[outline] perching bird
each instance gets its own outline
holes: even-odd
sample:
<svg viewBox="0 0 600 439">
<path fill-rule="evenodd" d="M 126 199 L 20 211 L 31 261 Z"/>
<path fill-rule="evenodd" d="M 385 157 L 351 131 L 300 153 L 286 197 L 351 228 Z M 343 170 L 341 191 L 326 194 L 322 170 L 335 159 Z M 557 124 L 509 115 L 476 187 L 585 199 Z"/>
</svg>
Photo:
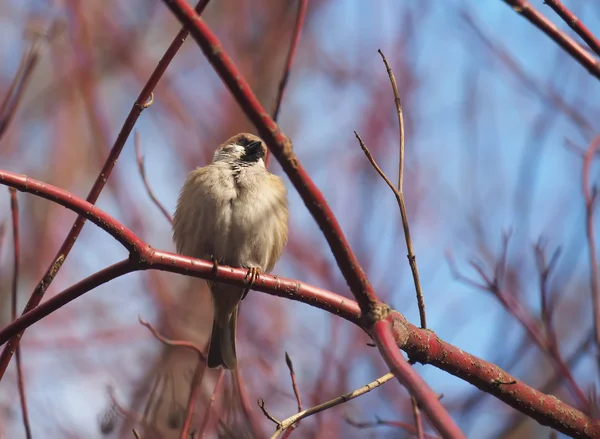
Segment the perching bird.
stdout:
<svg viewBox="0 0 600 439">
<path fill-rule="evenodd" d="M 183 255 L 205 259 L 212 259 L 214 263 L 246 268 L 254 277 L 260 272 L 270 272 L 279 258 L 287 242 L 288 228 L 288 208 L 286 190 L 282 180 L 267 170 L 264 161 L 266 146 L 260 138 L 251 134 L 241 133 L 229 139 L 216 149 L 211 165 L 198 168 L 190 173 L 182 188 L 174 216 L 173 236 L 178 252 Z M 238 307 L 246 292 L 244 288 L 209 281 L 214 310 L 214 319 L 207 361 L 208 367 L 222 367 L 233 370 L 237 363 L 235 341 Z"/>
</svg>

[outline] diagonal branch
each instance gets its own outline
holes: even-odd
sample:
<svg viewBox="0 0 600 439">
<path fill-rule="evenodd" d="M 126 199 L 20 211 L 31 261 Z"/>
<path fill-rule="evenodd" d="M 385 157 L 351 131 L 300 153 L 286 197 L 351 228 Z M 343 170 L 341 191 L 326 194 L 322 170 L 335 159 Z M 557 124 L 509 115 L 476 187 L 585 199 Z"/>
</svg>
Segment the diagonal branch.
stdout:
<svg viewBox="0 0 600 439">
<path fill-rule="evenodd" d="M 600 42 L 594 35 L 579 19 L 576 15 L 572 12 L 559 0 L 544 0 L 544 3 L 554 10 L 586 43 L 597 55 L 600 55 Z"/>
<path fill-rule="evenodd" d="M 565 33 L 559 30 L 557 26 L 536 9 L 526 0 L 503 0 L 517 12 L 533 24 L 552 39 L 593 75 L 600 80 L 600 62 L 589 52 L 572 38 Z"/>
</svg>

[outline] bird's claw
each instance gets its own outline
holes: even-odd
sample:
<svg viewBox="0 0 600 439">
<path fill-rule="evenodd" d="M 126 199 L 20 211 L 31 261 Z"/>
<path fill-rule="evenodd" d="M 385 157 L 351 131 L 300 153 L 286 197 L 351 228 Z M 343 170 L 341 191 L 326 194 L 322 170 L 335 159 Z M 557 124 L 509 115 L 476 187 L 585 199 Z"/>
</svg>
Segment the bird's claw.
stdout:
<svg viewBox="0 0 600 439">
<path fill-rule="evenodd" d="M 251 289 L 258 278 L 261 272 L 260 268 L 256 267 L 252 267 L 250 268 L 249 268 L 247 273 L 244 280 L 248 282 L 248 289 Z"/>
</svg>

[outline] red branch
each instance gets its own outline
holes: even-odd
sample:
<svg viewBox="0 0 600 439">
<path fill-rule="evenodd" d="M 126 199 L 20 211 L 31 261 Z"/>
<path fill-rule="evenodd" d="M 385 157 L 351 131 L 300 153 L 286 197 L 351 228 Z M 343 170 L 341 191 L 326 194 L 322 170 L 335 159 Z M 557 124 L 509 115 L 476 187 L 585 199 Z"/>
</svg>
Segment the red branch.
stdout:
<svg viewBox="0 0 600 439">
<path fill-rule="evenodd" d="M 88 195 L 87 200 L 90 204 L 94 204 L 97 200 L 106 183 L 135 124 L 141 113 L 145 109 L 155 87 L 173 58 L 187 37 L 188 33 L 183 27 L 169 47 L 146 83 L 130 111 L 118 136 L 97 178 Z M 34 290 L 24 309 L 24 314 L 39 305 L 46 291 L 65 261 L 80 233 L 86 221 L 86 217 L 80 214 L 77 218 L 70 231 L 43 277 Z M 3 376 L 23 334 L 18 332 L 5 347 L 0 356 L 0 381 Z M 196 8 L 197 13 L 200 14 L 210 0 L 200 0 Z"/>
<path fill-rule="evenodd" d="M 0 183 L 56 202 L 85 217 L 108 233 L 132 253 L 130 257 L 94 274 L 61 292 L 0 330 L 0 344 L 6 343 L 11 337 L 85 293 L 110 280 L 133 271 L 151 269 L 171 272 L 246 287 L 247 270 L 219 265 L 215 273 L 212 261 L 201 260 L 153 249 L 123 225 L 98 208 L 66 191 L 24 176 L 0 170 Z M 411 360 L 435 366 L 472 384 L 485 392 L 495 396 L 512 407 L 543 424 L 575 437 L 592 438 L 600 437 L 600 422 L 592 419 L 554 397 L 538 391 L 517 380 L 497 366 L 471 355 L 456 347 L 441 340 L 431 330 L 423 330 L 411 324 L 399 313 L 391 311 L 392 331 L 398 347 L 406 352 Z M 334 293 L 296 280 L 261 274 L 254 283 L 253 289 L 272 295 L 302 302 L 335 314 L 364 329 L 368 326 L 361 317 L 359 306 L 356 302 Z"/>
<path fill-rule="evenodd" d="M 544 0 L 544 3 L 554 10 L 587 44 L 597 55 L 600 55 L 600 42 L 588 28 L 581 22 L 577 16 L 573 13 L 559 0 Z"/>
<path fill-rule="evenodd" d="M 390 370 L 415 399 L 422 403 L 424 412 L 427 414 L 431 423 L 441 436 L 445 438 L 467 438 L 464 434 L 458 427 L 443 406 L 435 393 L 428 387 L 424 381 L 401 354 L 398 349 L 392 349 L 391 346 L 396 347 L 397 343 L 390 331 L 391 322 L 387 320 L 380 320 L 373 325 L 372 331 L 379 336 L 374 338 L 384 359 Z"/>
<path fill-rule="evenodd" d="M 13 233 L 13 249 L 14 261 L 13 270 L 11 306 L 11 321 L 17 319 L 17 306 L 20 252 L 19 223 L 19 214 L 18 203 L 15 188 L 9 188 L 10 193 Z M 17 345 L 16 355 L 17 377 L 18 389 L 22 414 L 24 427 L 27 439 L 32 438 L 25 392 L 21 356 L 21 348 Z"/>
<path fill-rule="evenodd" d="M 517 12 L 537 27 L 552 39 L 584 67 L 594 76 L 600 79 L 600 64 L 596 58 L 583 47 L 565 33 L 559 30 L 555 24 L 553 23 L 530 4 L 527 0 L 503 0 Z"/>
</svg>

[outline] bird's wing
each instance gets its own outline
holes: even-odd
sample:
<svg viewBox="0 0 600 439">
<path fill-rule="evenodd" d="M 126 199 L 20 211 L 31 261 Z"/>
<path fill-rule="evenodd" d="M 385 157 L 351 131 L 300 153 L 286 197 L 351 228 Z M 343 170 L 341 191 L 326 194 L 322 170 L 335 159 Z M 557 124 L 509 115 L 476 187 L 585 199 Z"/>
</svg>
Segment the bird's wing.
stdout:
<svg viewBox="0 0 600 439">
<path fill-rule="evenodd" d="M 178 253 L 197 258 L 206 258 L 213 254 L 211 240 L 214 228 L 214 215 L 209 214 L 215 210 L 213 197 L 209 196 L 205 182 L 209 168 L 209 166 L 198 168 L 190 173 L 181 190 L 173 220 L 173 237 Z"/>
<path fill-rule="evenodd" d="M 272 236 L 273 243 L 272 250 L 266 265 L 266 272 L 271 272 L 275 264 L 280 257 L 283 250 L 287 243 L 288 235 L 288 229 L 289 215 L 286 188 L 281 178 L 270 173 L 271 185 L 274 189 L 276 196 L 274 204 Z"/>
</svg>

